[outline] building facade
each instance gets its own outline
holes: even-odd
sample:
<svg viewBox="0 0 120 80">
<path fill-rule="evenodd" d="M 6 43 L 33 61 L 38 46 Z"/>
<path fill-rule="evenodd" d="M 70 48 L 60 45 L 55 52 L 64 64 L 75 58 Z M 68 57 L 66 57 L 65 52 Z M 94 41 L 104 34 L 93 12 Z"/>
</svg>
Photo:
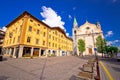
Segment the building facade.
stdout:
<svg viewBox="0 0 120 80">
<path fill-rule="evenodd" d="M 2 54 L 2 48 L 5 35 L 5 32 L 1 30 L 0 31 L 0 54 Z"/>
<path fill-rule="evenodd" d="M 7 28 L 4 42 L 3 47 L 6 52 L 4 53 L 16 58 L 20 58 L 26 56 L 30 57 L 33 56 L 33 57 L 36 56 L 40 57 L 41 56 L 53 55 L 58 56 L 70 55 L 71 54 L 73 50 L 72 46 L 73 42 L 71 38 L 67 37 L 65 32 L 61 28 L 57 27 L 52 28 L 36 18 L 29 13 L 25 11 L 24 13 L 23 13 L 9 24 L 6 26 Z"/>
<path fill-rule="evenodd" d="M 77 24 L 76 18 L 74 18 L 73 31 L 72 29 L 73 41 L 73 54 L 79 55 L 80 51 L 79 53 L 78 46 L 78 41 L 79 39 L 83 39 L 85 42 L 85 52 L 84 50 L 83 55 L 95 55 L 96 45 L 95 47 L 96 39 L 98 36 L 102 36 L 103 38 L 103 31 L 102 31 L 100 23 L 98 22 L 95 24 L 90 23 L 87 21 L 82 25 L 79 27 L 78 26 L 78 22 Z"/>
</svg>

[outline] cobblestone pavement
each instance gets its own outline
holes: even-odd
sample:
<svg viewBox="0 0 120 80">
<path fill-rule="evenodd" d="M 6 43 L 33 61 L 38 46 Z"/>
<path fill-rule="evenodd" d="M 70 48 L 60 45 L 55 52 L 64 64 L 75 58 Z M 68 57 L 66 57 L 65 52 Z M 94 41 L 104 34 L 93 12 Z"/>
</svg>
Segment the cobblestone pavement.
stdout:
<svg viewBox="0 0 120 80">
<path fill-rule="evenodd" d="M 0 63 L 0 80 L 74 80 L 74 78 L 73 77 L 78 74 L 81 70 L 79 69 L 81 68 L 83 64 L 85 64 L 87 60 L 86 59 L 82 59 L 78 57 L 72 56 L 66 56 L 62 57 L 57 57 L 41 58 L 27 59 L 21 58 L 23 59 L 18 59 L 8 58 L 5 60 L 1 62 Z"/>
</svg>

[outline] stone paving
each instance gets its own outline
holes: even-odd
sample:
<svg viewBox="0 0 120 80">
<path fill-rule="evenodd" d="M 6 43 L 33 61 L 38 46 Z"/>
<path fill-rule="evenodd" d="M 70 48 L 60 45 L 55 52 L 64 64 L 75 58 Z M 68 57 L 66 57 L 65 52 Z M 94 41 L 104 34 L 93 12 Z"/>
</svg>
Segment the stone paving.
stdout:
<svg viewBox="0 0 120 80">
<path fill-rule="evenodd" d="M 74 80 L 74 78 L 81 70 L 79 69 L 83 67 L 81 66 L 87 62 L 87 60 L 85 59 L 81 59 L 80 57 L 70 56 L 66 56 L 62 57 L 55 57 L 41 58 L 27 59 L 21 58 L 23 59 L 18 59 L 8 58 L 5 60 L 1 62 L 0 63 L 0 80 Z"/>
</svg>

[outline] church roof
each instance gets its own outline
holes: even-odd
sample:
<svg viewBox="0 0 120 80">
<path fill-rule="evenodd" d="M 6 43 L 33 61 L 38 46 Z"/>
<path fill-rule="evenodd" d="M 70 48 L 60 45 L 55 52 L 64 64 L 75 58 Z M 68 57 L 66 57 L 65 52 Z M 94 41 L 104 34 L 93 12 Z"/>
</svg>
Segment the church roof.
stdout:
<svg viewBox="0 0 120 80">
<path fill-rule="evenodd" d="M 74 24 L 77 24 L 77 21 L 75 17 L 74 18 Z"/>
</svg>

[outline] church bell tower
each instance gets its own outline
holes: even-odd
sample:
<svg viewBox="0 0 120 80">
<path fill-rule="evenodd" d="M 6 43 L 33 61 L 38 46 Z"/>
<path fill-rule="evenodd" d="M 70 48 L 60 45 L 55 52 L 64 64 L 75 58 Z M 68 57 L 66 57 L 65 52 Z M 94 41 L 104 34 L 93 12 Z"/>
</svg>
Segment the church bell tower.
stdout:
<svg viewBox="0 0 120 80">
<path fill-rule="evenodd" d="M 73 27 L 72 31 L 73 43 L 73 54 L 76 55 L 77 53 L 77 36 L 78 24 L 76 18 L 74 17 Z"/>
</svg>

